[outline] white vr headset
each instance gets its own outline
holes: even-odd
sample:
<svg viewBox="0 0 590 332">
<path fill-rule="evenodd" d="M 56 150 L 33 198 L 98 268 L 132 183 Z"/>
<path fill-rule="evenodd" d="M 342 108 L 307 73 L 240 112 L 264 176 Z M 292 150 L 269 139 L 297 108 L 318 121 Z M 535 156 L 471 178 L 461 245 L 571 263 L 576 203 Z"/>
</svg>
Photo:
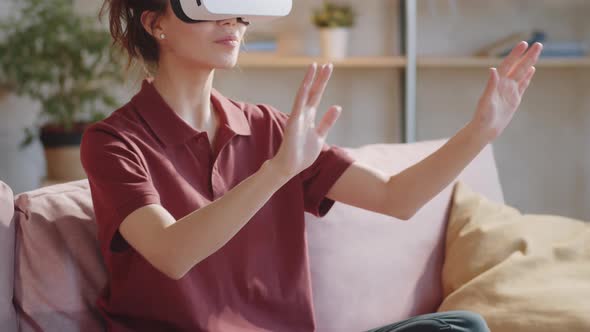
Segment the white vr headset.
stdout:
<svg viewBox="0 0 590 332">
<path fill-rule="evenodd" d="M 292 8 L 292 0 L 170 0 L 172 8 L 177 17 L 187 23 L 196 23 L 206 21 L 214 21 L 232 18 L 239 18 L 247 22 L 257 22 L 270 20 L 288 15 Z"/>
</svg>

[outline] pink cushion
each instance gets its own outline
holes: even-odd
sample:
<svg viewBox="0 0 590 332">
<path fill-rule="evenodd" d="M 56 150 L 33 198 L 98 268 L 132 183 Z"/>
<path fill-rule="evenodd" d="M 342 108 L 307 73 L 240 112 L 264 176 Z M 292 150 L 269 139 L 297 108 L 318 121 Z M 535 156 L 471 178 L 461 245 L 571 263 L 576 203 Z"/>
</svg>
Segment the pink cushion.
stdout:
<svg viewBox="0 0 590 332">
<path fill-rule="evenodd" d="M 14 264 L 14 225 L 13 221 L 14 207 L 14 200 L 13 193 L 10 187 L 0 180 L 0 324 L 3 332 L 15 332 L 17 329 L 17 323 L 14 308 L 12 304 L 13 292 Z"/>
<path fill-rule="evenodd" d="M 106 275 L 97 243 L 93 209 L 87 179 L 43 188 L 18 195 L 15 202 L 16 212 L 16 228 L 15 303 L 19 311 L 19 322 L 24 331 L 32 330 L 37 331 L 104 331 L 103 321 L 95 308 L 95 303 L 106 281 Z"/>
<path fill-rule="evenodd" d="M 444 234 L 452 192 L 452 184 L 428 203 L 409 221 L 403 221 L 336 202 L 330 213 L 321 220 L 306 214 L 306 223 L 308 234 L 314 301 L 318 331 L 339 332 L 367 330 L 424 313 L 435 312 L 442 299 L 441 273 L 444 249 Z M 395 174 L 420 161 L 445 143 L 447 139 L 409 144 L 379 144 L 348 150 L 357 160 L 391 174 Z M 462 172 L 459 178 L 476 191 L 496 201 L 504 202 L 491 144 Z"/>
</svg>

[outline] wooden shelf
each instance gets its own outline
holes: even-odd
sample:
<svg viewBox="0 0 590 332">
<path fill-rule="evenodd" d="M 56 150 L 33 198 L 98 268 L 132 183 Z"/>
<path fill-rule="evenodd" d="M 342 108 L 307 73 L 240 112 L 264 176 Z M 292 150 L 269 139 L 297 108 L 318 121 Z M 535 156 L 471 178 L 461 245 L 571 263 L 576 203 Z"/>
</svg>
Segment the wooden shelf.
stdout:
<svg viewBox="0 0 590 332">
<path fill-rule="evenodd" d="M 243 68 L 299 68 L 306 67 L 313 62 L 322 63 L 332 62 L 335 67 L 348 68 L 405 68 L 407 64 L 406 58 L 402 56 L 381 56 L 353 57 L 337 60 L 319 57 L 297 56 L 257 55 L 244 53 L 240 55 L 239 66 Z M 458 57 L 448 56 L 450 57 L 418 57 L 416 65 L 420 68 L 474 68 L 494 66 L 498 66 L 502 60 L 501 58 L 460 56 Z M 590 68 L 590 57 L 585 57 L 581 58 L 542 58 L 536 67 L 553 68 L 582 68 L 586 67 Z"/>
<path fill-rule="evenodd" d="M 479 57 L 450 57 L 419 57 L 417 60 L 417 64 L 419 68 L 459 68 L 482 67 L 496 66 L 500 64 L 502 60 L 501 58 Z M 584 57 L 580 58 L 542 58 L 535 67 L 554 68 L 571 68 L 590 67 L 590 57 Z"/>
<path fill-rule="evenodd" d="M 319 57 L 297 56 L 260 55 L 243 53 L 240 56 L 238 65 L 243 68 L 297 68 L 306 67 L 315 61 L 319 64 L 331 62 L 335 67 L 350 68 L 403 68 L 407 65 L 405 57 L 397 56 L 351 57 L 339 60 L 330 59 Z"/>
</svg>

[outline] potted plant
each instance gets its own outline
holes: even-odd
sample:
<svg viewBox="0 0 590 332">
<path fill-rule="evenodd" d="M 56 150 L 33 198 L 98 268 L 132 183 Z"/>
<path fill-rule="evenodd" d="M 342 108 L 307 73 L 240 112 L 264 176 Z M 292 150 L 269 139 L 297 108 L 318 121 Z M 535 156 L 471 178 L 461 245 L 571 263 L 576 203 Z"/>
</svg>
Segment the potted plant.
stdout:
<svg viewBox="0 0 590 332">
<path fill-rule="evenodd" d="M 82 15 L 76 12 L 73 0 L 17 0 L 14 5 L 17 9 L 16 13 L 0 23 L 0 86 L 12 93 L 28 98 L 39 103 L 40 107 L 39 115 L 32 126 L 24 129 L 26 137 L 21 144 L 22 149 L 38 137 L 43 144 L 47 163 L 47 178 L 51 180 L 64 181 L 86 178 L 79 159 L 79 146 L 83 132 L 88 125 L 105 117 L 103 110 L 113 109 L 117 104 L 115 99 L 109 91 L 114 84 L 122 81 L 121 67 L 110 47 L 111 40 L 108 31 L 100 26 L 96 18 Z"/>
<path fill-rule="evenodd" d="M 313 16 L 313 23 L 320 31 L 320 39 L 322 56 L 327 58 L 338 59 L 346 57 L 348 50 L 349 29 L 354 26 L 356 14 L 351 5 L 334 3 L 330 1 L 324 1 L 323 7 L 315 10 Z"/>
</svg>

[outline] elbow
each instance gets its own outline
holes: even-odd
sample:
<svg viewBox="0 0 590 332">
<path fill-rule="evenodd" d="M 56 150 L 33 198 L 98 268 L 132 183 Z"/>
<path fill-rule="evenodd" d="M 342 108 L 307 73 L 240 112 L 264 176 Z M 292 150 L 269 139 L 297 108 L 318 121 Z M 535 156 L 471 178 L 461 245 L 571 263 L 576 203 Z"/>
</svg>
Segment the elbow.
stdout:
<svg viewBox="0 0 590 332">
<path fill-rule="evenodd" d="M 175 266 L 172 264 L 168 263 L 167 266 L 163 265 L 162 265 L 156 268 L 160 271 L 160 272 L 170 279 L 177 281 L 181 279 L 187 274 L 188 270 L 180 268 L 179 266 Z"/>
<path fill-rule="evenodd" d="M 392 182 L 397 181 L 398 177 L 393 176 L 389 178 L 385 187 L 381 206 L 384 214 L 397 219 L 405 221 L 409 220 L 416 214 L 415 210 L 408 208 L 408 205 L 404 199 L 405 197 L 405 193 L 399 191 L 398 188 L 404 187 Z"/>
<path fill-rule="evenodd" d="M 152 260 L 150 262 L 153 267 L 168 278 L 176 281 L 182 279 L 187 273 L 189 269 L 185 268 L 184 264 L 180 261 L 178 256 L 172 255 L 173 253 L 167 254 L 161 254 L 156 256 L 152 256 Z"/>
<path fill-rule="evenodd" d="M 159 271 L 169 278 L 176 281 L 182 279 L 194 267 L 210 255 L 210 253 L 206 254 L 193 255 L 193 251 L 189 248 L 185 248 L 182 246 L 166 245 L 162 247 L 167 249 L 163 250 L 159 250 L 159 254 L 153 258 L 157 264 L 153 264 Z"/>
<path fill-rule="evenodd" d="M 407 221 L 411 219 L 416 215 L 419 210 L 419 208 L 417 209 L 413 209 L 415 208 L 407 209 L 408 208 L 399 210 L 403 212 L 401 215 L 400 219 Z"/>
<path fill-rule="evenodd" d="M 413 212 L 407 213 L 407 212 L 403 214 L 398 218 L 405 221 L 407 221 L 413 218 L 415 214 L 415 212 Z"/>
<path fill-rule="evenodd" d="M 187 272 L 182 272 L 180 269 L 172 267 L 167 267 L 169 268 L 163 268 L 159 270 L 170 279 L 177 281 L 183 278 L 186 273 Z"/>
<path fill-rule="evenodd" d="M 154 259 L 150 260 L 150 265 L 157 270 L 162 274 L 168 278 L 174 280 L 178 280 L 182 278 L 186 273 L 181 270 L 175 263 L 172 259 L 168 258 L 168 260 L 164 259 Z"/>
<path fill-rule="evenodd" d="M 392 204 L 388 201 L 381 210 L 383 215 L 384 214 L 397 219 L 407 221 L 414 217 L 417 211 L 408 208 L 404 206 L 400 206 L 399 204 Z"/>
<path fill-rule="evenodd" d="M 166 273 L 165 275 L 170 279 L 176 281 L 180 280 L 181 279 L 185 276 L 186 273 Z"/>
<path fill-rule="evenodd" d="M 195 266 L 204 259 L 204 255 L 198 258 L 194 257 L 189 257 L 181 255 L 178 251 L 172 251 L 167 255 L 163 255 L 158 257 L 159 265 L 156 266 L 157 269 L 166 276 L 171 279 L 177 281 L 181 279 Z"/>
<path fill-rule="evenodd" d="M 402 209 L 393 208 L 389 208 L 386 213 L 382 213 L 384 214 L 397 219 L 405 221 L 410 220 L 416 214 L 412 212 L 405 211 Z"/>
<path fill-rule="evenodd" d="M 407 221 L 413 218 L 416 213 L 416 211 L 410 211 L 397 206 L 390 206 L 386 214 L 392 217 L 400 220 Z"/>
</svg>

